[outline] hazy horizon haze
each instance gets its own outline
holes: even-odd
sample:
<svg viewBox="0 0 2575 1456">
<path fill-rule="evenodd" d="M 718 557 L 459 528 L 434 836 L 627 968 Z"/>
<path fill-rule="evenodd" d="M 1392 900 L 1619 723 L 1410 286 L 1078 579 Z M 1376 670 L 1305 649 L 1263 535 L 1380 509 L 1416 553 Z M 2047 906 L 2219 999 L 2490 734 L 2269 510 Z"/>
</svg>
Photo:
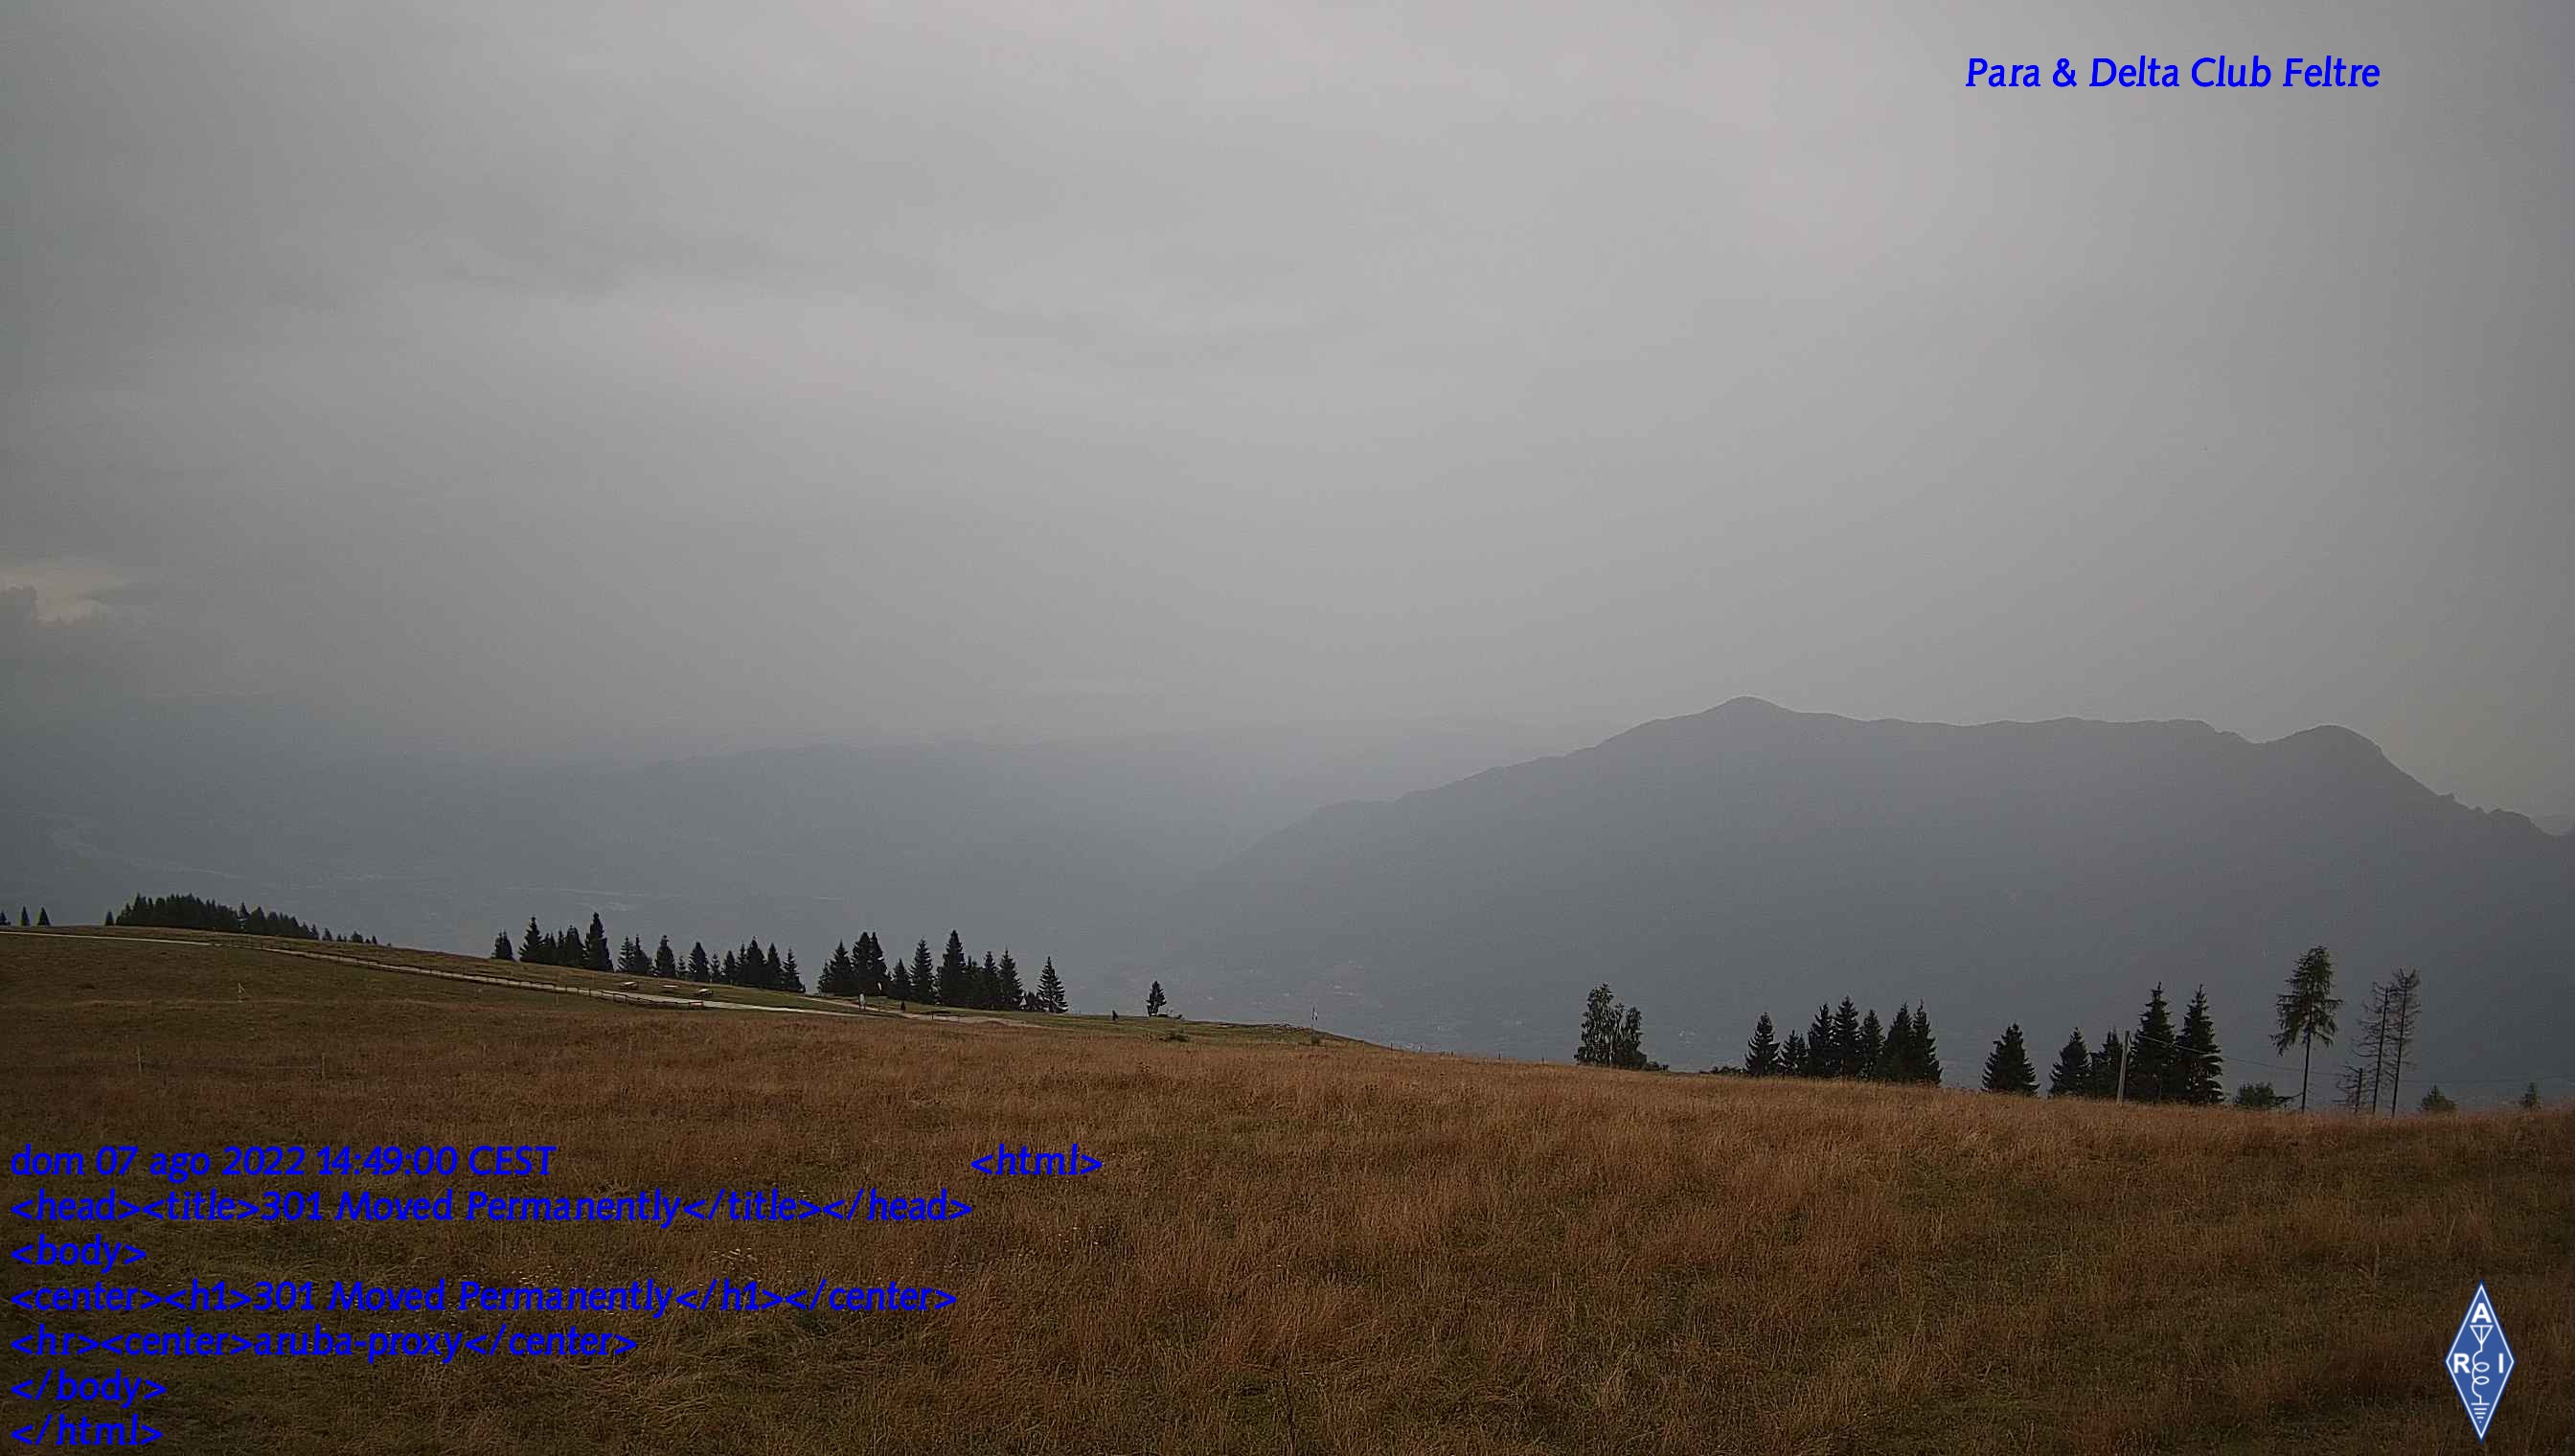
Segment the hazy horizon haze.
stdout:
<svg viewBox="0 0 2575 1456">
<path fill-rule="evenodd" d="M 620 761 L 795 742 L 1069 738 L 1279 724 L 1483 719 L 1584 732 L 1696 711 L 1742 693 L 1866 720 L 2200 719 L 2258 739 L 2342 722 L 2444 792 L 2537 813 L 2575 811 L 2570 365 L 2570 16 L 2559 6 L 2362 15 L 2337 6 L 1996 7 L 1969 21 L 1874 4 L 1498 13 L 1484 7 L 755 6 L 37 5 L 0 16 L 0 647 L 13 712 L 218 692 L 283 706 L 407 749 Z M 2311 50 L 2379 60 L 2386 84 L 2352 93 L 1968 92 L 1965 59 Z"/>
</svg>

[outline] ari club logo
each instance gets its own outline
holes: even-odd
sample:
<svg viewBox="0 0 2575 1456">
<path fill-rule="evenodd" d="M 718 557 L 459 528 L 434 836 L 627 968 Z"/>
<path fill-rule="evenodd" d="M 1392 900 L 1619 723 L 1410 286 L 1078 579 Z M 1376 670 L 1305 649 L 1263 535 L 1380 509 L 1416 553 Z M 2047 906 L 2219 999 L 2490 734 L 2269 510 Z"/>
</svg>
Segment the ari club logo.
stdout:
<svg viewBox="0 0 2575 1456">
<path fill-rule="evenodd" d="M 2482 1442 L 2513 1365 L 2513 1357 L 2482 1281 L 2447 1352 L 2445 1368 L 2466 1409 L 2478 1439 Z"/>
</svg>

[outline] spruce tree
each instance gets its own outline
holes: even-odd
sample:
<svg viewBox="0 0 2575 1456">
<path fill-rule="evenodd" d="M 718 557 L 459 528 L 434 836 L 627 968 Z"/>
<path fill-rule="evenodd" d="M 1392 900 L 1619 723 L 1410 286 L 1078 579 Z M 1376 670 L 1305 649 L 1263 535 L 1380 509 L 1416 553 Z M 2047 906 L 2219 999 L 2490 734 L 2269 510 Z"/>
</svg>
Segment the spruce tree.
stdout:
<svg viewBox="0 0 2575 1456">
<path fill-rule="evenodd" d="M 2015 1023 L 2007 1026 L 1984 1063 L 1983 1089 L 1990 1092 L 2033 1096 L 2037 1089 L 2037 1081 L 2019 1026 Z"/>
<path fill-rule="evenodd" d="M 2102 1046 L 2093 1053 L 2087 1075 L 2087 1095 L 2103 1098 L 2114 1098 L 2119 1095 L 2121 1062 L 2125 1047 L 2117 1032 L 2106 1033 Z"/>
<path fill-rule="evenodd" d="M 934 1004 L 940 1001 L 931 952 L 926 939 L 918 940 L 911 964 L 910 997 Z"/>
<path fill-rule="evenodd" d="M 1780 1067 L 1780 1051 L 1771 1017 L 1765 1012 L 1759 1015 L 1747 1044 L 1743 1067 L 1748 1076 L 1766 1077 L 1778 1074 Z"/>
<path fill-rule="evenodd" d="M 717 983 L 728 985 L 740 984 L 741 968 L 739 950 L 728 949 L 724 954 L 721 964 L 717 967 L 715 977 Z"/>
<path fill-rule="evenodd" d="M 1802 1033 L 1791 1032 L 1783 1045 L 1781 1055 L 1781 1075 L 1801 1077 L 1809 1074 L 1809 1051 Z"/>
<path fill-rule="evenodd" d="M 531 916 L 525 931 L 518 958 L 523 962 L 533 964 L 544 964 L 548 958 L 546 953 L 549 937 L 541 930 L 535 917 Z"/>
<path fill-rule="evenodd" d="M 36 925 L 40 927 L 50 927 L 51 923 L 48 911 L 43 906 L 39 906 L 37 914 Z"/>
<path fill-rule="evenodd" d="M 2222 1080 L 2222 1061 L 2204 985 L 2198 987 L 2184 1014 L 2178 1038 L 2175 1073 L 2176 1099 L 2188 1105 L 2213 1106 L 2223 1103 L 2225 1096 Z"/>
<path fill-rule="evenodd" d="M 598 913 L 594 911 L 588 931 L 582 942 L 585 965 L 594 970 L 606 971 L 612 968 L 611 954 L 602 919 Z"/>
<path fill-rule="evenodd" d="M 782 960 L 780 944 L 774 940 L 768 948 L 765 961 L 765 985 L 773 989 L 802 989 L 800 976 L 798 986 L 789 986 L 789 965 Z"/>
<path fill-rule="evenodd" d="M 2049 1095 L 2053 1097 L 2088 1095 L 2090 1064 L 2089 1051 L 2083 1034 L 2078 1027 L 2071 1032 L 2049 1077 Z"/>
<path fill-rule="evenodd" d="M 2320 1041 L 2330 1046 L 2337 1028 L 2335 1014 L 2343 1002 L 2332 994 L 2333 965 L 2329 949 L 2318 944 L 2303 954 L 2290 975 L 2287 989 L 2274 1000 L 2279 1028 L 2273 1039 L 2274 1049 L 2284 1052 L 2294 1045 L 2302 1049 L 2300 1111 L 2306 1111 L 2313 1047 Z"/>
<path fill-rule="evenodd" d="M 857 961 L 858 983 L 862 994 L 883 995 L 888 989 L 888 965 L 881 943 L 873 931 L 862 932 L 859 948 L 853 952 Z"/>
<path fill-rule="evenodd" d="M 805 993 L 806 987 L 795 955 L 792 950 L 787 952 L 781 965 L 775 959 L 777 952 L 774 943 L 772 950 L 776 988 L 795 993 Z"/>
<path fill-rule="evenodd" d="M 694 941 L 687 963 L 689 980 L 703 984 L 712 980 L 714 973 L 714 965 L 702 941 Z"/>
<path fill-rule="evenodd" d="M 1913 1008 L 1911 1029 L 1908 1039 L 1911 1062 L 1908 1080 L 1935 1085 L 1942 1081 L 1943 1069 L 1937 1053 L 1936 1044 L 1925 1010 L 1919 1003 Z"/>
<path fill-rule="evenodd" d="M 1016 962 L 1011 952 L 1006 948 L 1001 957 L 999 969 L 999 1003 L 1003 1008 L 1025 1009 L 1026 991 L 1022 984 Z"/>
<path fill-rule="evenodd" d="M 2442 1114 L 2456 1112 L 2456 1103 L 2440 1091 L 2436 1083 L 2420 1102 L 2420 1111 L 2429 1114 Z"/>
<path fill-rule="evenodd" d="M 2128 1039 L 2127 1100 L 2153 1102 L 2179 1098 L 2178 1044 L 2161 981 L 2152 986 L 2149 1001 L 2141 1014 L 2136 1032 Z"/>
<path fill-rule="evenodd" d="M 1860 1060 L 1862 1049 L 1859 1015 L 1853 1001 L 1845 996 L 1833 1014 L 1830 1029 L 1830 1040 L 1835 1060 L 1833 1076 L 1858 1076 L 1865 1068 L 1866 1063 Z"/>
<path fill-rule="evenodd" d="M 510 939 L 506 931 L 497 934 L 490 958 L 501 961 L 511 961 L 515 960 Z"/>
<path fill-rule="evenodd" d="M 1146 1003 L 1148 1016 L 1160 1016 L 1167 1002 L 1167 997 L 1158 979 L 1152 983 Z"/>
<path fill-rule="evenodd" d="M 664 980 L 676 980 L 679 975 L 679 966 L 677 957 L 666 934 L 660 938 L 653 960 L 653 973 Z"/>
<path fill-rule="evenodd" d="M 992 952 L 988 951 L 974 975 L 976 995 L 975 1004 L 985 1009 L 999 1009 L 1003 1004 L 1000 998 L 1001 979 L 998 964 Z"/>
<path fill-rule="evenodd" d="M 1872 1074 L 1880 1080 L 1898 1082 L 1910 1080 L 1911 1058 L 1909 1043 L 1911 1028 L 1908 1006 L 1901 1003 L 1892 1018 L 1886 1023 L 1880 1051 L 1874 1063 Z"/>
<path fill-rule="evenodd" d="M 1874 1078 L 1879 1074 L 1885 1053 L 1885 1039 L 1882 1025 L 1873 1006 L 1865 1014 L 1858 1028 L 1856 1050 L 1850 1075 L 1865 1078 Z"/>
<path fill-rule="evenodd" d="M 584 936 L 578 927 L 568 924 L 556 939 L 556 963 L 568 967 L 581 967 L 587 964 Z"/>
<path fill-rule="evenodd" d="M 830 996 L 844 996 L 851 993 L 851 957 L 847 942 L 838 942 L 823 968 L 815 988 L 818 993 Z"/>
<path fill-rule="evenodd" d="M 1063 1013 L 1069 1008 L 1065 987 L 1050 957 L 1046 960 L 1039 983 L 1038 994 L 1043 1010 L 1056 1013 Z"/>
<path fill-rule="evenodd" d="M 1827 1006 L 1819 1005 L 1816 1015 L 1810 1023 L 1805 1036 L 1806 1062 L 1805 1075 L 1821 1078 L 1835 1076 L 1839 1069 L 1840 1053 L 1834 1041 L 1832 1012 Z"/>
</svg>

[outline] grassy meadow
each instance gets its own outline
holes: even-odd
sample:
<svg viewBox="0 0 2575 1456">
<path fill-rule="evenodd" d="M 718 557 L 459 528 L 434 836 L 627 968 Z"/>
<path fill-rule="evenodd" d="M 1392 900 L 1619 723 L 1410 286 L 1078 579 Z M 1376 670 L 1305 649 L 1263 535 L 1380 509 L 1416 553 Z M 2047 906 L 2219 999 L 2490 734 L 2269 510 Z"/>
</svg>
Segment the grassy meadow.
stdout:
<svg viewBox="0 0 2575 1456">
<path fill-rule="evenodd" d="M 2439 1363 L 2477 1281 L 2486 1281 L 2519 1359 L 2486 1446 L 2503 1453 L 2575 1451 L 2575 1114 L 2509 1112 L 2393 1121 L 2021 1101 L 1965 1092 L 1619 1072 L 1405 1053 L 1296 1030 L 1065 1018 L 795 1016 L 645 1007 L 331 964 L 215 934 L 38 934 L 0 933 L 0 1064 L 10 1068 L 6 1146 L 214 1150 L 224 1143 L 561 1145 L 546 1180 L 406 1179 L 398 1190 L 584 1194 L 778 1187 L 808 1198 L 950 1189 L 978 1211 L 947 1224 L 124 1223 L 112 1232 L 151 1251 L 131 1281 L 161 1289 L 195 1278 L 701 1284 L 711 1277 L 935 1284 L 960 1298 L 940 1312 L 518 1316 L 524 1327 L 611 1327 L 642 1342 L 619 1358 L 434 1362 L 88 1357 L 75 1374 L 121 1367 L 172 1387 L 139 1409 L 176 1452 L 1239 1453 L 2468 1451 L 2476 1444 Z M 56 1328 L 490 1328 L 500 1316 L 202 1313 L 47 1315 Z M 1101 1171 L 1074 1179 L 985 1177 L 967 1162 L 1002 1141 L 1098 1155 Z M 329 947 L 359 957 L 548 979 L 582 975 L 371 947 Z M 219 1191 L 390 1186 L 396 1179 L 201 1180 Z M 98 1191 L 104 1180 L 10 1177 L 8 1194 Z M 14 1289 L 92 1279 L 12 1267 Z M 1959 1030 L 1944 1049 L 1953 1069 L 1982 1056 Z M 11 1354 L 11 1382 L 48 1362 Z"/>
</svg>

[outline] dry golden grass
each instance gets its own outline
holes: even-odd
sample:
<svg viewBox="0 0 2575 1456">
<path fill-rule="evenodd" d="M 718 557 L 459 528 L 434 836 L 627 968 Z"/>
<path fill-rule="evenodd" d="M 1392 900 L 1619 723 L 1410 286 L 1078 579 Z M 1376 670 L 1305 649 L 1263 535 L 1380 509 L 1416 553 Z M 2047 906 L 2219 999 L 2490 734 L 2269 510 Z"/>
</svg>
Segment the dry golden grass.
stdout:
<svg viewBox="0 0 2575 1456">
<path fill-rule="evenodd" d="M 808 1197 L 953 1188 L 979 1211 L 951 1224 L 127 1224 L 156 1288 L 190 1277 L 701 1284 L 712 1276 L 933 1283 L 961 1297 L 940 1313 L 590 1316 L 643 1342 L 619 1359 L 378 1365 L 318 1360 L 128 1360 L 173 1387 L 146 1410 L 179 1451 L 1845 1452 L 2450 1451 L 2474 1444 L 2438 1361 L 2478 1279 L 2487 1281 L 2521 1359 L 2487 1443 L 2499 1453 L 2575 1450 L 2575 1118 L 2556 1112 L 2393 1122 L 2035 1103 L 1965 1093 L 1637 1074 L 1408 1054 L 1282 1031 L 1009 1025 L 655 1010 L 321 964 L 222 939 L 204 948 L 0 935 L 11 1146 L 544 1142 L 562 1145 L 554 1178 L 505 1190 L 589 1193 L 775 1185 Z M 1081 1179 L 987 1178 L 966 1164 L 1002 1140 L 1094 1151 L 1106 1166 Z M 490 1327 L 494 1317 L 319 1315 L 333 1327 Z M 158 1313 L 54 1317 L 91 1334 L 180 1323 Z M 297 1328 L 317 1318 L 240 1313 L 225 1328 Z"/>
</svg>

